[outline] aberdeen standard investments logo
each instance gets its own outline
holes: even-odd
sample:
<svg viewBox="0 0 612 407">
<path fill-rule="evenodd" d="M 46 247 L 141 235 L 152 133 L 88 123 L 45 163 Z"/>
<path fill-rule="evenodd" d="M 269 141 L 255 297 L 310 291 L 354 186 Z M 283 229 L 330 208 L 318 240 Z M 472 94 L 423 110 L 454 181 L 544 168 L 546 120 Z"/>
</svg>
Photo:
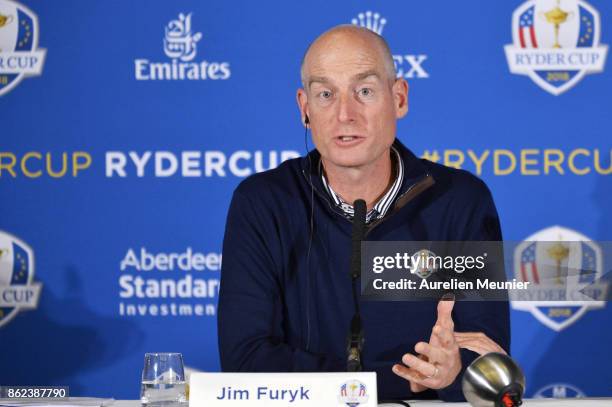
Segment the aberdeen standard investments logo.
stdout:
<svg viewBox="0 0 612 407">
<path fill-rule="evenodd" d="M 532 235 L 516 247 L 514 254 L 514 273 L 516 278 L 522 281 L 529 281 L 537 290 L 538 297 L 531 300 L 512 300 L 512 307 L 518 310 L 530 312 L 536 319 L 546 326 L 556 331 L 561 331 L 574 323 L 588 311 L 603 308 L 606 300 L 597 301 L 593 300 L 575 299 L 567 292 L 567 285 L 586 288 L 601 280 L 603 273 L 603 257 L 601 247 L 584 235 L 568 228 L 554 226 L 542 230 Z"/>
<path fill-rule="evenodd" d="M 7 0 L 0 0 L 0 96 L 7 93 L 17 86 L 25 77 L 41 75 L 46 50 L 38 48 L 38 20 L 36 15 L 27 8 L 18 3 Z"/>
<path fill-rule="evenodd" d="M 597 10 L 583 0 L 528 0 L 515 10 L 512 20 L 513 44 L 504 46 L 510 71 L 515 74 L 528 75 L 538 86 L 554 95 L 559 95 L 574 86 L 588 73 L 603 72 L 607 51 L 607 45 L 600 45 L 601 24 Z"/>
<path fill-rule="evenodd" d="M 192 14 L 179 13 L 178 18 L 170 21 L 165 28 L 165 35 L 163 41 L 163 51 L 170 60 L 165 62 L 152 62 L 147 59 L 138 59 L 134 60 L 135 68 L 135 79 L 140 80 L 222 80 L 229 79 L 231 75 L 229 62 L 194 61 L 196 57 L 198 44 L 202 37 L 200 32 L 192 32 Z"/>
<path fill-rule="evenodd" d="M 16 316 L 20 310 L 36 309 L 42 284 L 34 282 L 34 258 L 32 249 L 21 240 L 5 232 L 0 231 L 0 327 L 7 323 Z"/>
</svg>

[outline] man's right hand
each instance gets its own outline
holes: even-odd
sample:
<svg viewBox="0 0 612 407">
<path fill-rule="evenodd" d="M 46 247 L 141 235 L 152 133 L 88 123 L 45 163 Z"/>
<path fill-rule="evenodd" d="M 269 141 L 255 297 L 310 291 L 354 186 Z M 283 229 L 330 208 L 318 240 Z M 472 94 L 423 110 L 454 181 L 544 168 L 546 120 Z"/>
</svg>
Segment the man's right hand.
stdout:
<svg viewBox="0 0 612 407">
<path fill-rule="evenodd" d="M 409 353 L 403 356 L 402 362 L 409 367 L 399 364 L 393 365 L 393 372 L 409 381 L 411 391 L 414 393 L 423 391 L 429 388 L 434 389 L 441 389 L 447 387 L 455 380 L 461 369 L 461 362 L 458 345 L 454 337 L 454 324 L 451 315 L 455 300 L 443 299 L 438 303 L 437 312 L 437 320 L 434 326 L 428 343 L 420 342 L 415 345 L 416 356 Z"/>
</svg>

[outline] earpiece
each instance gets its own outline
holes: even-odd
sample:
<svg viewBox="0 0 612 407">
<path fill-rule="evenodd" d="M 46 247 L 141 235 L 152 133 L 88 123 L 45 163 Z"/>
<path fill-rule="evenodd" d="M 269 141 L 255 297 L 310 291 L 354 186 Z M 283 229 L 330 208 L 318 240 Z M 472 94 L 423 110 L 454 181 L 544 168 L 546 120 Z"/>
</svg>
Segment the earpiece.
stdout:
<svg viewBox="0 0 612 407">
<path fill-rule="evenodd" d="M 310 121 L 309 118 L 307 114 L 305 114 L 304 124 L 307 125 L 311 122 Z"/>
</svg>

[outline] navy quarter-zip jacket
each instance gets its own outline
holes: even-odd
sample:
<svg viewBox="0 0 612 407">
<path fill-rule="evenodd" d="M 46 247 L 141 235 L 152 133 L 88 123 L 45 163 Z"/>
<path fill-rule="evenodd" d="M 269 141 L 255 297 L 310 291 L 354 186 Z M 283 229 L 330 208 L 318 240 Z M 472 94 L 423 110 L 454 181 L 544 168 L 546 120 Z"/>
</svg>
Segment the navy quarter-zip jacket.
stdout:
<svg viewBox="0 0 612 407">
<path fill-rule="evenodd" d="M 354 313 L 351 281 L 349 276 L 352 224 L 334 204 L 324 190 L 318 169 L 320 154 L 315 149 L 306 156 L 286 161 L 274 169 L 248 177 L 235 189 L 228 215 L 223 246 L 223 258 L 218 310 L 218 329 L 221 370 L 236 372 L 305 372 L 344 371 L 346 367 L 346 347 L 350 321 Z M 384 218 L 367 225 L 366 240 L 385 241 L 501 241 L 502 237 L 497 213 L 490 193 L 483 181 L 465 171 L 450 168 L 418 158 L 396 139 L 395 144 L 404 162 L 405 176 L 398 198 Z M 376 371 L 379 399 L 437 398 L 449 401 L 464 400 L 461 390 L 462 371 L 453 384 L 444 389 L 412 394 L 408 382 L 391 371 L 392 364 L 401 363 L 402 354 L 413 352 L 416 342 L 428 340 L 437 317 L 435 301 L 378 302 L 360 301 L 365 341 L 362 357 L 364 371 Z M 507 302 L 483 302 L 457 301 L 452 316 L 457 332 L 483 332 L 508 352 L 510 345 L 509 311 Z M 461 355 L 463 370 L 478 355 L 462 348 Z"/>
</svg>

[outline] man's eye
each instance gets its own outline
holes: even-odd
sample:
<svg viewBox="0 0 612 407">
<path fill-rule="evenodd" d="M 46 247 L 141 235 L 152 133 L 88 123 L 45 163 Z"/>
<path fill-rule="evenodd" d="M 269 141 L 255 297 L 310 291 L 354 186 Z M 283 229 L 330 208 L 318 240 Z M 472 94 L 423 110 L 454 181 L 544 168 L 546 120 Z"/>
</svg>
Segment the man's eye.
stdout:
<svg viewBox="0 0 612 407">
<path fill-rule="evenodd" d="M 372 96 L 373 92 L 372 89 L 368 88 L 363 88 L 358 91 L 358 92 L 360 96 L 369 97 L 367 96 Z"/>
<path fill-rule="evenodd" d="M 319 94 L 321 98 L 327 99 L 331 98 L 332 94 L 330 91 L 323 91 Z"/>
</svg>

